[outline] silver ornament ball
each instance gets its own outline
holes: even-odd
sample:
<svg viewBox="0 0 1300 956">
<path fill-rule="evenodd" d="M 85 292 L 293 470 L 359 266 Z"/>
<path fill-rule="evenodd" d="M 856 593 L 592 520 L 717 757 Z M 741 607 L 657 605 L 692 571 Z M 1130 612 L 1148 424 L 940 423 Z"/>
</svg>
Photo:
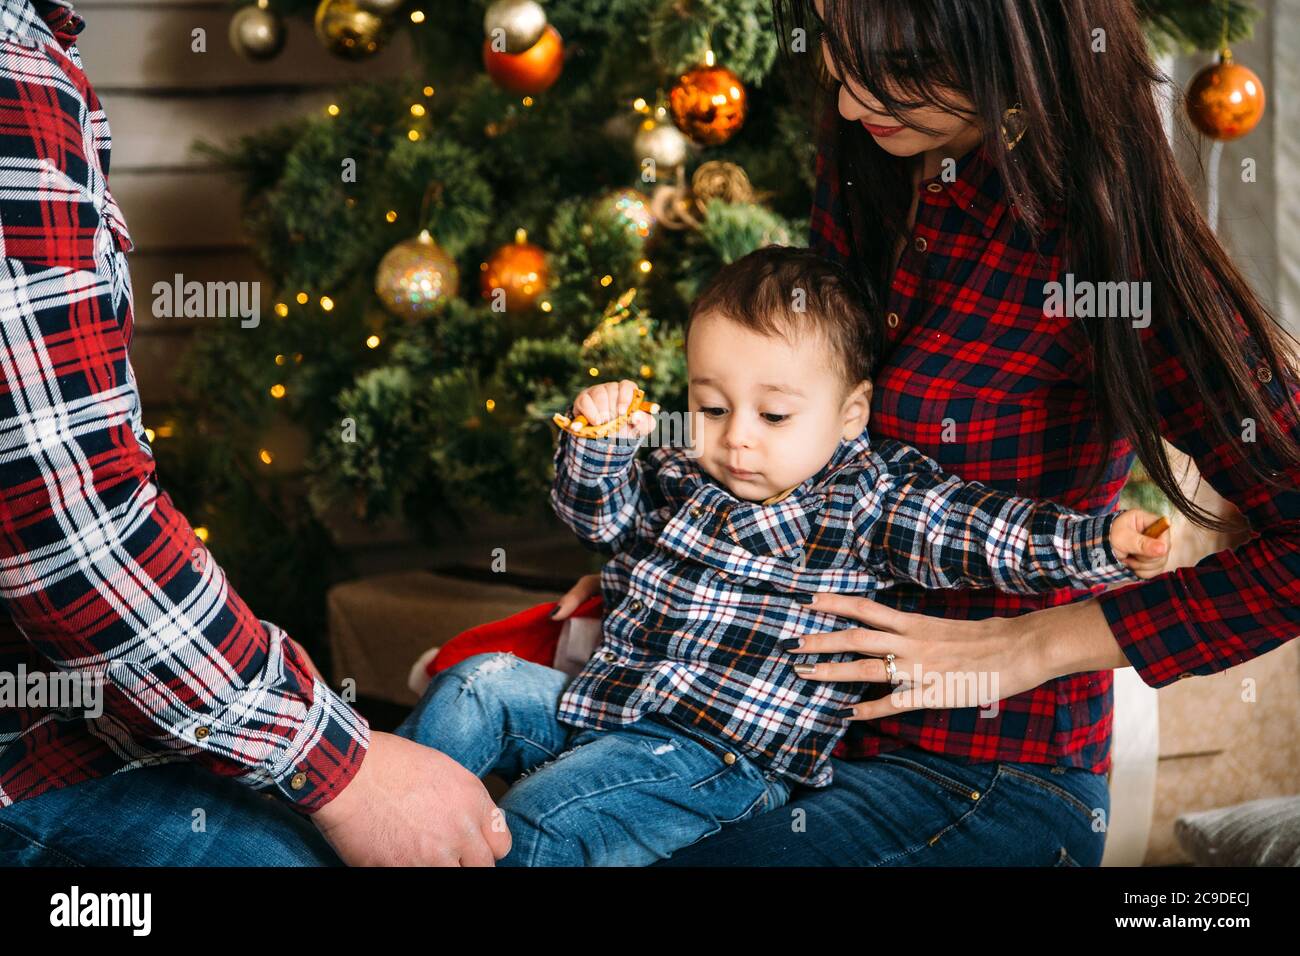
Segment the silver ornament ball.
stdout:
<svg viewBox="0 0 1300 956">
<path fill-rule="evenodd" d="M 492 40 L 496 35 L 495 31 L 500 30 L 505 42 L 505 52 L 516 54 L 524 52 L 537 43 L 548 24 L 545 12 L 537 0 L 495 0 L 487 9 L 484 19 L 484 30 L 487 37 Z"/>
<path fill-rule="evenodd" d="M 270 10 L 256 5 L 242 7 L 232 16 L 229 29 L 229 42 L 234 50 L 247 59 L 256 61 L 271 59 L 283 49 L 286 34 L 283 20 Z"/>
<path fill-rule="evenodd" d="M 656 167 L 663 169 L 665 173 L 685 163 L 688 153 L 688 141 L 684 134 L 670 123 L 656 123 L 649 121 L 641 126 L 634 139 L 633 146 L 636 158 L 639 163 L 648 158 L 654 161 Z"/>
</svg>

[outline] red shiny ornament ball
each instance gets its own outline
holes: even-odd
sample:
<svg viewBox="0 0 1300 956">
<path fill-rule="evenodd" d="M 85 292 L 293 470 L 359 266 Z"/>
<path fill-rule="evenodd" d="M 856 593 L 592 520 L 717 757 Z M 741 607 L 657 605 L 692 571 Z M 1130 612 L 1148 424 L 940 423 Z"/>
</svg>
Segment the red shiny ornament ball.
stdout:
<svg viewBox="0 0 1300 956">
<path fill-rule="evenodd" d="M 509 243 L 498 248 L 481 268 L 481 291 L 484 299 L 490 301 L 498 288 L 504 289 L 506 310 L 512 313 L 529 311 L 548 287 L 549 276 L 545 250 L 527 241 Z"/>
<path fill-rule="evenodd" d="M 736 74 L 727 68 L 715 65 L 697 67 L 682 74 L 669 93 L 669 106 L 676 126 L 697 144 L 711 146 L 726 142 L 743 126 L 747 109 L 747 92 L 744 84 Z"/>
<path fill-rule="evenodd" d="M 489 75 L 498 86 L 509 91 L 530 95 L 540 94 L 554 84 L 561 74 L 563 65 L 563 43 L 560 33 L 549 24 L 536 43 L 529 49 L 517 54 L 493 51 L 491 38 L 485 39 L 483 49 L 484 64 Z"/>
<path fill-rule="evenodd" d="M 1266 98 L 1265 89 L 1259 77 L 1250 69 L 1233 62 L 1229 54 L 1219 62 L 1204 68 L 1193 77 L 1186 96 L 1186 106 L 1189 118 L 1195 127 L 1205 135 L 1219 141 L 1232 141 L 1252 131 L 1264 115 Z"/>
</svg>

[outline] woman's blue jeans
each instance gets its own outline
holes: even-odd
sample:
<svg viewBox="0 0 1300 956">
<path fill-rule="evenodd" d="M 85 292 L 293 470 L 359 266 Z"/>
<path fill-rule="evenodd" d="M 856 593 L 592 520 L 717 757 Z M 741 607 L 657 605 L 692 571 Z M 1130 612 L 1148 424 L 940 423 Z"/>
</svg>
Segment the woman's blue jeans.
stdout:
<svg viewBox="0 0 1300 956">
<path fill-rule="evenodd" d="M 1096 866 L 1101 860 L 1110 800 L 1105 777 L 1083 769 L 1017 762 L 963 763 L 912 747 L 862 760 L 835 760 L 833 785 L 817 790 L 795 786 L 785 806 L 750 814 L 653 865 L 658 866 L 999 866 Z M 341 863 L 310 821 L 273 798 L 185 763 L 143 768 L 67 787 L 0 809 L 0 865 L 234 865 L 307 866 Z"/>
</svg>

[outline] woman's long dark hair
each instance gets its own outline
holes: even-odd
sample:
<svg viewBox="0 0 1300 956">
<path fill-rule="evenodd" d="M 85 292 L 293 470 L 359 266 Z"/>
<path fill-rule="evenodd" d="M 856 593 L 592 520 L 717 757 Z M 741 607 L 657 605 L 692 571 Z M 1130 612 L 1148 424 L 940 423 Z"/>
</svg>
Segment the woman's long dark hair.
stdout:
<svg viewBox="0 0 1300 956">
<path fill-rule="evenodd" d="M 1263 306 L 1207 225 L 1166 139 L 1156 93 L 1167 80 L 1153 65 L 1133 0 L 825 0 L 825 40 L 840 75 L 851 78 L 902 124 L 905 112 L 927 105 L 958 113 L 949 90 L 963 92 L 986 134 L 986 145 L 1024 227 L 1036 237 L 1049 211 L 1063 216 L 1067 264 L 1077 278 L 1098 282 L 1145 280 L 1151 282 L 1151 322 L 1162 322 L 1198 394 L 1214 398 L 1211 443 L 1243 441 L 1231 423 L 1255 420 L 1259 453 L 1245 457 L 1256 479 L 1276 487 L 1290 487 L 1278 470 L 1300 463 L 1300 447 L 1274 418 L 1275 411 L 1254 373 L 1264 363 L 1283 387 L 1292 418 L 1300 414 L 1291 392 L 1295 341 Z M 1176 508 L 1203 527 L 1225 530 L 1229 525 L 1185 496 L 1165 454 L 1153 384 L 1139 331 L 1130 321 L 1082 318 L 1092 347 L 1092 393 L 1105 441 L 1128 438 L 1151 478 Z M 887 290 L 897 241 L 906 233 L 912 186 L 910 162 L 887 155 L 856 123 L 827 123 L 842 179 L 860 184 L 845 196 L 855 257 L 877 290 Z M 804 62 L 820 60 L 820 23 L 810 0 L 774 0 L 774 19 L 788 55 L 798 26 L 810 40 Z M 1019 105 L 1028 129 L 1013 153 L 1006 148 L 1001 133 L 1004 110 Z M 1239 313 L 1256 355 L 1247 358 L 1233 311 Z M 1087 484 L 1100 481 L 1107 463 L 1104 456 L 1093 462 Z M 837 90 L 831 85 L 819 109 L 834 110 Z M 1097 28 L 1104 30 L 1105 52 L 1093 52 Z"/>
</svg>

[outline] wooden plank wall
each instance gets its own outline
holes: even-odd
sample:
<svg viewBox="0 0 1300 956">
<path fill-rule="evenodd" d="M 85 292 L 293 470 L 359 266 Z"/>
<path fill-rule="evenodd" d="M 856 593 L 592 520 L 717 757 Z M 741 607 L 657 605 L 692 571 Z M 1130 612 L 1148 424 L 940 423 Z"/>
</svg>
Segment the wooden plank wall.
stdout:
<svg viewBox="0 0 1300 956">
<path fill-rule="evenodd" d="M 358 65 L 331 56 L 319 46 L 307 21 L 289 20 L 287 46 L 275 60 L 260 64 L 246 62 L 231 50 L 226 36 L 231 10 L 222 0 L 77 0 L 76 7 L 88 23 L 78 42 L 87 71 L 107 110 L 115 141 L 110 184 L 125 212 L 137 248 L 131 257 L 138 334 L 132 354 L 147 409 L 161 411 L 174 394 L 169 374 L 193 330 L 193 320 L 153 318 L 150 306 L 152 284 L 177 273 L 200 281 L 260 279 L 240 231 L 238 185 L 191 152 L 191 143 L 200 138 L 221 141 L 326 105 L 335 86 L 353 80 L 395 75 L 416 67 L 404 33 L 378 56 Z M 1261 0 L 1265 15 L 1255 41 L 1237 46 L 1237 57 L 1260 73 L 1270 93 L 1269 116 L 1253 135 L 1230 146 L 1224 158 L 1222 234 L 1264 298 L 1292 329 L 1300 330 L 1300 316 L 1294 315 L 1294 286 L 1300 255 L 1294 243 L 1280 242 L 1281 235 L 1293 235 L 1296 203 L 1284 202 L 1280 185 L 1298 162 L 1292 151 L 1283 152 L 1278 132 L 1295 108 L 1294 76 L 1275 68 L 1294 41 L 1296 19 L 1279 0 Z M 1232 174 L 1246 155 L 1259 159 L 1259 183 L 1243 184 Z M 1180 90 L 1206 57 L 1180 59 L 1172 70 Z M 1196 158 L 1181 148 L 1187 171 L 1203 199 L 1205 189 Z M 207 53 L 191 53 L 190 33 L 196 26 L 207 29 Z"/>
<path fill-rule="evenodd" d="M 233 52 L 227 39 L 231 8 L 219 0 L 73 0 L 87 24 L 77 39 L 85 68 L 106 109 L 113 136 L 110 188 L 124 211 L 136 248 L 130 257 L 135 302 L 136 334 L 132 354 L 148 418 L 162 415 L 174 394 L 170 374 L 193 331 L 194 322 L 230 320 L 158 319 L 152 315 L 152 284 L 180 272 L 186 280 L 239 281 L 264 279 L 250 257 L 239 225 L 239 184 L 191 151 L 196 139 L 223 143 L 262 127 L 325 107 L 335 87 L 351 81 L 398 75 L 415 67 L 409 43 L 403 32 L 386 49 L 362 64 L 331 57 L 319 44 L 308 21 L 289 19 L 286 45 L 278 57 L 266 63 L 249 63 Z M 191 51 L 191 30 L 206 29 L 207 52 Z"/>
</svg>

